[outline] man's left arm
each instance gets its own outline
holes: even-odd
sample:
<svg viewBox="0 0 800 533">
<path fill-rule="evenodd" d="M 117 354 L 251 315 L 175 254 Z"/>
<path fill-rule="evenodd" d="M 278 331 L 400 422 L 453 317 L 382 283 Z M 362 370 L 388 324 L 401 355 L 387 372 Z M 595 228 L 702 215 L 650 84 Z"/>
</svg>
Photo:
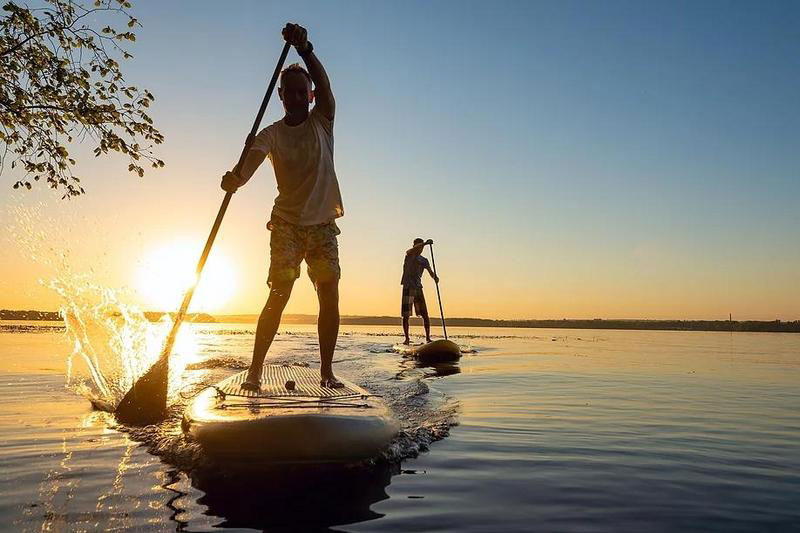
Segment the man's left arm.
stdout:
<svg viewBox="0 0 800 533">
<path fill-rule="evenodd" d="M 411 248 L 406 251 L 406 255 L 418 254 L 416 255 L 422 254 L 422 251 L 426 245 L 432 245 L 433 243 L 432 239 L 428 239 L 427 241 L 417 244 L 414 244 Z"/>
<path fill-rule="evenodd" d="M 285 40 L 293 45 L 304 62 L 314 85 L 314 94 L 319 111 L 329 120 L 333 121 L 335 113 L 335 102 L 327 73 L 314 52 L 313 47 L 307 38 L 307 30 L 300 25 L 288 23 L 283 31 Z"/>
</svg>

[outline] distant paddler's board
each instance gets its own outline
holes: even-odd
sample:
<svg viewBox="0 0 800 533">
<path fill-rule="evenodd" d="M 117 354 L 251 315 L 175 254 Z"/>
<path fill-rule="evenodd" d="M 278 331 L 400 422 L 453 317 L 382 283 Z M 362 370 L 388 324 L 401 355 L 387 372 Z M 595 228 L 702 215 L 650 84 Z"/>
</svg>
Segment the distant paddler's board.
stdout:
<svg viewBox="0 0 800 533">
<path fill-rule="evenodd" d="M 394 350 L 401 354 L 411 356 L 424 362 L 434 363 L 441 362 L 451 362 L 456 361 L 460 358 L 461 353 L 458 345 L 451 341 L 444 339 L 439 339 L 426 344 L 416 345 L 394 344 Z"/>
<path fill-rule="evenodd" d="M 340 378 L 345 387 L 336 389 L 320 387 L 319 371 L 299 366 L 266 365 L 262 374 L 261 390 L 257 392 L 246 391 L 240 387 L 246 376 L 246 371 L 232 376 L 198 394 L 185 410 L 182 425 L 184 432 L 195 441 L 212 457 L 234 463 L 290 464 L 295 463 L 351 463 L 375 457 L 387 446 L 399 430 L 399 425 L 383 401 L 360 387 Z M 295 382 L 293 388 L 286 386 L 289 381 Z"/>
</svg>

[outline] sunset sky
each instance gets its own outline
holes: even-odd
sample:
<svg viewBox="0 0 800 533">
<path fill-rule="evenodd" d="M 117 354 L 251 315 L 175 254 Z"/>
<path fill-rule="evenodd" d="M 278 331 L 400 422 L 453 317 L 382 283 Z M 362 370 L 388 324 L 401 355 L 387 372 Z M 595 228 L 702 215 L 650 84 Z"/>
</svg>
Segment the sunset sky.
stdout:
<svg viewBox="0 0 800 533">
<path fill-rule="evenodd" d="M 304 25 L 330 77 L 337 103 L 335 161 L 345 207 L 340 239 L 342 314 L 399 315 L 402 258 L 414 237 L 433 238 L 447 315 L 505 318 L 676 318 L 800 320 L 800 2 L 687 2 L 138 2 L 131 11 L 143 25 L 130 49 L 136 58 L 122 65 L 129 81 L 148 88 L 157 98 L 151 114 L 167 140 L 158 152 L 167 167 L 134 177 L 121 157 L 94 159 L 89 144 L 75 150 L 87 195 L 68 202 L 46 191 L 12 192 L 17 175 L 7 166 L 0 177 L 0 222 L 4 226 L 0 272 L 0 308 L 56 310 L 61 297 L 43 284 L 71 269 L 144 309 L 178 308 L 181 294 L 170 294 L 178 261 L 191 273 L 222 199 L 219 177 L 235 163 L 282 46 L 280 30 L 288 20 Z M 269 235 L 265 227 L 277 188 L 268 161 L 233 199 L 210 257 L 206 293 L 192 310 L 216 313 L 257 313 L 265 301 Z M 290 313 L 316 313 L 316 297 L 304 271 L 286 311 Z M 16 237 L 33 228 L 48 245 L 32 259 L 29 245 Z M 275 94 L 262 125 L 279 119 L 283 111 Z M 426 280 L 429 308 L 436 301 L 432 281 Z M 18 220 L 20 211 L 35 218 L 31 223 Z"/>
</svg>

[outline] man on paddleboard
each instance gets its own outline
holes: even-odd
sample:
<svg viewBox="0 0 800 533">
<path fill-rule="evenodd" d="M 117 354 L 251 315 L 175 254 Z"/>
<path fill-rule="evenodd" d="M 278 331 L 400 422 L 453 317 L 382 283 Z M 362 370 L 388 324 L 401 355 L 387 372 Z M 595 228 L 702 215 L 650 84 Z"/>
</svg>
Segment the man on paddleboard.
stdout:
<svg viewBox="0 0 800 533">
<path fill-rule="evenodd" d="M 300 262 L 305 259 L 309 276 L 314 284 L 319 302 L 318 330 L 321 361 L 320 375 L 322 387 L 343 387 L 332 372 L 332 361 L 339 328 L 338 286 L 340 275 L 337 236 L 340 232 L 334 220 L 343 215 L 343 206 L 333 160 L 333 129 L 335 102 L 326 72 L 316 55 L 304 27 L 289 23 L 282 31 L 284 39 L 293 46 L 305 63 L 306 69 L 295 63 L 282 71 L 278 91 L 285 110 L 285 116 L 258 133 L 241 168 L 226 173 L 222 180 L 222 189 L 232 193 L 248 181 L 267 156 L 274 168 L 278 191 L 267 227 L 271 232 L 270 241 L 269 296 L 258 322 L 251 366 L 242 389 L 259 390 L 264 359 L 279 326 L 282 313 L 288 301 L 294 282 L 300 275 Z M 315 99 L 316 103 L 310 111 L 309 106 Z"/>
<path fill-rule="evenodd" d="M 431 342 L 430 333 L 430 321 L 421 281 L 423 273 L 426 269 L 437 284 L 439 279 L 432 270 L 427 259 L 421 255 L 425 246 L 434 244 L 431 239 L 424 241 L 420 238 L 416 238 L 413 242 L 413 247 L 406 251 L 401 282 L 403 288 L 402 293 L 401 312 L 403 328 L 405 337 L 404 344 L 410 344 L 409 331 L 409 322 L 413 306 L 417 316 L 422 316 L 427 342 Z"/>
</svg>

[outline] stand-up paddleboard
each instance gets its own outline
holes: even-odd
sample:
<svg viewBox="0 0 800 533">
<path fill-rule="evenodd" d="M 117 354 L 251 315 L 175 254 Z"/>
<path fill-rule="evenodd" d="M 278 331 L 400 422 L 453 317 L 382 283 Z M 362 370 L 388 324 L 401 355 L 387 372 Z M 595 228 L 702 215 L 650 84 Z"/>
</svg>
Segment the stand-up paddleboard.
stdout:
<svg viewBox="0 0 800 533">
<path fill-rule="evenodd" d="M 210 456 L 235 463 L 289 464 L 294 463 L 351 463 L 375 457 L 387 446 L 399 430 L 399 425 L 384 402 L 360 387 L 340 378 L 344 388 L 321 387 L 318 371 L 299 366 L 266 365 L 262 373 L 261 391 L 253 392 L 240 388 L 247 372 L 238 373 L 203 391 L 196 396 L 184 412 L 182 426 L 189 438 L 197 441 Z"/>
<path fill-rule="evenodd" d="M 461 356 L 460 347 L 452 341 L 445 339 L 439 339 L 429 343 L 418 345 L 410 345 L 398 344 L 393 347 L 398 353 L 411 356 L 422 361 L 434 363 L 439 362 L 450 362 L 457 361 Z"/>
</svg>

